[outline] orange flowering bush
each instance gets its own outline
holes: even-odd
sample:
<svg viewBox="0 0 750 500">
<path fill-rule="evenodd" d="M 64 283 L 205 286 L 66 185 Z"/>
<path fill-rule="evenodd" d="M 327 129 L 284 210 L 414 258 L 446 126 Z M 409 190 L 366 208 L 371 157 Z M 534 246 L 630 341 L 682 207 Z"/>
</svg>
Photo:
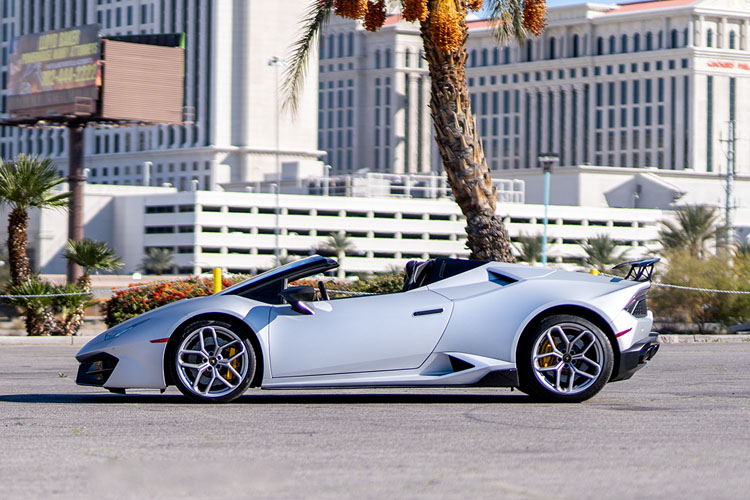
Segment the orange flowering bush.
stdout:
<svg viewBox="0 0 750 500">
<path fill-rule="evenodd" d="M 213 278 L 190 278 L 183 280 L 159 283 L 147 287 L 131 284 L 128 289 L 115 291 L 113 295 L 104 305 L 105 317 L 105 323 L 110 328 L 130 318 L 170 303 L 187 298 L 213 295 Z M 223 286 L 228 287 L 246 278 L 237 277 L 223 279 Z"/>
</svg>

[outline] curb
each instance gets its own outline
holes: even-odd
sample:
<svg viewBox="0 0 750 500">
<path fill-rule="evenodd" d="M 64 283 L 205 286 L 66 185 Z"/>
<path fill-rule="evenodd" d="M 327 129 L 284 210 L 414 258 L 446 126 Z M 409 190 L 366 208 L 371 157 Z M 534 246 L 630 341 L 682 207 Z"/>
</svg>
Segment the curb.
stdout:
<svg viewBox="0 0 750 500">
<path fill-rule="evenodd" d="M 43 337 L 13 336 L 0 336 L 0 345 L 61 345 L 82 346 L 94 338 L 94 336 L 73 336 L 69 337 L 65 336 Z M 739 335 L 660 335 L 658 339 L 658 343 L 663 344 L 695 344 L 718 343 L 729 343 L 733 344 L 742 343 L 750 343 L 750 335 L 745 334 Z"/>
<path fill-rule="evenodd" d="M 18 336 L 0 336 L 0 345 L 36 345 L 55 346 L 59 345 L 78 346 L 82 346 L 94 338 L 93 336 L 54 336 L 40 337 Z"/>
<path fill-rule="evenodd" d="M 697 334 L 695 335 L 660 335 L 657 341 L 661 344 L 693 344 L 716 343 L 730 343 L 734 344 L 739 343 L 746 343 L 750 342 L 750 335 L 743 334 L 741 335 L 713 335 Z"/>
</svg>

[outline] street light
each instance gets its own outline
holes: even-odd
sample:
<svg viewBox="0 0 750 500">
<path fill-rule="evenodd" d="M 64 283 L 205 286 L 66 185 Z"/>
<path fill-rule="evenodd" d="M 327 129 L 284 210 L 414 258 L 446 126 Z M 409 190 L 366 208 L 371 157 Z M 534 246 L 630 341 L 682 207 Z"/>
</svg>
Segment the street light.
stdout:
<svg viewBox="0 0 750 500">
<path fill-rule="evenodd" d="M 548 213 L 550 184 L 551 172 L 553 167 L 559 160 L 559 156 L 555 153 L 540 153 L 538 156 L 539 165 L 543 168 L 544 172 L 544 219 L 543 226 L 544 228 L 542 242 L 542 264 L 545 268 L 547 264 L 548 222 Z"/>
<path fill-rule="evenodd" d="M 279 241 L 279 221 L 281 178 L 280 149 L 280 99 L 279 68 L 285 64 L 285 60 L 274 55 L 268 62 L 268 66 L 273 66 L 275 71 L 276 99 L 276 124 L 275 137 L 276 183 L 276 203 L 275 216 L 276 220 L 275 237 L 276 245 L 275 250 L 276 266 L 280 266 Z"/>
<path fill-rule="evenodd" d="M 280 232 L 279 217 L 280 208 L 279 203 L 279 186 L 275 183 L 271 183 L 270 185 L 274 190 L 276 194 L 275 221 L 275 227 L 274 231 L 275 239 L 275 248 L 274 252 L 276 264 L 276 266 L 280 266 L 280 258 L 279 235 Z"/>
</svg>

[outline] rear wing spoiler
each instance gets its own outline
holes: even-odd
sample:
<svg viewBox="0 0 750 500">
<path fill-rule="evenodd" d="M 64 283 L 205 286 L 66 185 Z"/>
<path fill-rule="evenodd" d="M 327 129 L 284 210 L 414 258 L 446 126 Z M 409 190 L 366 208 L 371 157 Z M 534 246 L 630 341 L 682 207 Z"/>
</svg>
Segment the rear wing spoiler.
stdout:
<svg viewBox="0 0 750 500">
<path fill-rule="evenodd" d="M 654 265 L 661 260 L 658 258 L 651 258 L 647 259 L 624 262 L 616 265 L 612 269 L 618 269 L 626 266 L 630 266 L 630 269 L 624 279 L 643 282 L 650 281 L 653 273 Z"/>
</svg>

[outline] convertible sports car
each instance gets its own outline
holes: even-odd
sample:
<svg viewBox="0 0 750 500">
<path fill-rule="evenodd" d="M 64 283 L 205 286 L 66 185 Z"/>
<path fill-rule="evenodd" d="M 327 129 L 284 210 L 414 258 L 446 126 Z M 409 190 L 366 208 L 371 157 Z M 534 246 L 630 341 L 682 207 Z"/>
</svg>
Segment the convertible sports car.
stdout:
<svg viewBox="0 0 750 500">
<path fill-rule="evenodd" d="M 185 396 L 200 402 L 228 402 L 238 397 L 249 387 L 268 389 L 355 387 L 479 386 L 516 387 L 537 399 L 560 402 L 582 402 L 599 392 L 607 382 L 627 379 L 657 352 L 656 335 L 649 332 L 654 318 L 645 303 L 654 260 L 631 262 L 630 280 L 514 264 L 442 258 L 408 263 L 402 292 L 331 299 L 322 280 L 317 286 L 287 286 L 292 282 L 337 268 L 336 260 L 315 255 L 260 274 L 212 296 L 181 300 L 128 320 L 92 339 L 76 356 L 80 363 L 77 384 L 100 386 L 118 394 L 137 387 L 163 389 L 174 384 Z"/>
</svg>

